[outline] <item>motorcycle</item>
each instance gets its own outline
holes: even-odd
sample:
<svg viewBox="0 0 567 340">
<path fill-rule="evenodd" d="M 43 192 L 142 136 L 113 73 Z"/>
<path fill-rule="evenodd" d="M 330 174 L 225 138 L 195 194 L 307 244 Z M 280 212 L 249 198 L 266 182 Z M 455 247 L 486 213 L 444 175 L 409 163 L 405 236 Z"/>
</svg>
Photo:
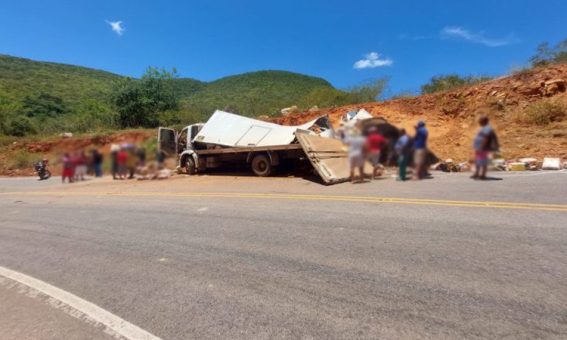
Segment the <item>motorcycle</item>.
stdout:
<svg viewBox="0 0 567 340">
<path fill-rule="evenodd" d="M 44 160 L 43 161 L 36 163 L 34 166 L 35 171 L 39 177 L 40 180 L 46 180 L 50 178 L 51 177 L 51 173 L 47 168 L 47 162 L 48 161 Z"/>
</svg>

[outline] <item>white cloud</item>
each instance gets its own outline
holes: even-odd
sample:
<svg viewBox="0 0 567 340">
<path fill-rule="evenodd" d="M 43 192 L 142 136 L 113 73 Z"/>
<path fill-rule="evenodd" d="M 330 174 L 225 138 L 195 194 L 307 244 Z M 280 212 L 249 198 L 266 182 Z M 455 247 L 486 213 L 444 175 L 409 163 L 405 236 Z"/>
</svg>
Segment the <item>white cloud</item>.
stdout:
<svg viewBox="0 0 567 340">
<path fill-rule="evenodd" d="M 354 63 L 353 67 L 356 69 L 361 69 L 381 67 L 385 66 L 389 66 L 393 64 L 393 60 L 386 58 L 381 59 L 381 55 L 376 52 L 371 52 L 366 54 L 364 59 L 362 59 Z"/>
<path fill-rule="evenodd" d="M 125 30 L 126 29 L 122 26 L 123 22 L 122 21 L 118 21 L 114 22 L 106 20 L 106 21 L 110 26 L 113 32 L 114 31 L 117 35 L 121 36 Z"/>
<path fill-rule="evenodd" d="M 454 38 L 461 39 L 467 41 L 484 45 L 490 47 L 499 47 L 503 46 L 508 45 L 517 41 L 517 40 L 513 35 L 503 38 L 489 38 L 485 36 L 483 32 L 476 33 L 457 26 L 447 26 L 441 30 L 441 36 L 444 38 Z"/>
</svg>

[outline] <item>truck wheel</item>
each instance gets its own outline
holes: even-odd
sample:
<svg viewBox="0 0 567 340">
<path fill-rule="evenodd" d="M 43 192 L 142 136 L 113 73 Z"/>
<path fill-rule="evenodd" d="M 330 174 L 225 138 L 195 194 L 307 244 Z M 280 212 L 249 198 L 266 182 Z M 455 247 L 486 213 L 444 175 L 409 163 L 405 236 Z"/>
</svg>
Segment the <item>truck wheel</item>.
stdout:
<svg viewBox="0 0 567 340">
<path fill-rule="evenodd" d="M 257 176 L 266 177 L 270 175 L 272 171 L 272 166 L 271 168 L 270 160 L 268 156 L 264 154 L 258 154 L 253 157 L 251 165 L 252 169 L 252 170 Z"/>
<path fill-rule="evenodd" d="M 190 174 L 189 175 L 197 173 L 196 172 L 196 168 L 194 160 L 191 156 L 187 156 L 184 158 L 184 162 L 182 162 L 182 166 L 184 169 L 186 174 Z"/>
</svg>

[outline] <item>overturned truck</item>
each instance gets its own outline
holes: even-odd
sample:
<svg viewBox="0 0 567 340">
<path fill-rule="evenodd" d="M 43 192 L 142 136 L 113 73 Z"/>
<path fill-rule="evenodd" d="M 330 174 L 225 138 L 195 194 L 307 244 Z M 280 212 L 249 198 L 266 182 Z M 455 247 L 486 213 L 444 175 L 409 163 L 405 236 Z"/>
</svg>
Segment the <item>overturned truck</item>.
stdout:
<svg viewBox="0 0 567 340">
<path fill-rule="evenodd" d="M 347 179 L 348 173 L 346 166 L 346 151 L 340 141 L 334 138 L 334 131 L 326 115 L 299 126 L 283 126 L 217 110 L 206 123 L 200 123 L 187 126 L 179 132 L 169 128 L 160 127 L 158 134 L 158 146 L 165 155 L 177 157 L 179 169 L 188 174 L 202 173 L 208 170 L 229 165 L 248 165 L 257 176 L 270 176 L 284 161 L 309 161 L 326 184 L 338 183 Z"/>
<path fill-rule="evenodd" d="M 334 184 L 349 180 L 348 152 L 340 139 L 335 138 L 335 133 L 327 116 L 322 116 L 302 125 L 294 126 L 283 126 L 217 110 L 206 123 L 200 123 L 187 126 L 179 132 L 169 128 L 159 127 L 158 142 L 160 150 L 168 156 L 177 157 L 178 169 L 188 174 L 204 173 L 208 170 L 232 165 L 247 166 L 258 176 L 271 176 L 282 163 L 291 161 L 310 165 L 326 184 Z"/>
</svg>

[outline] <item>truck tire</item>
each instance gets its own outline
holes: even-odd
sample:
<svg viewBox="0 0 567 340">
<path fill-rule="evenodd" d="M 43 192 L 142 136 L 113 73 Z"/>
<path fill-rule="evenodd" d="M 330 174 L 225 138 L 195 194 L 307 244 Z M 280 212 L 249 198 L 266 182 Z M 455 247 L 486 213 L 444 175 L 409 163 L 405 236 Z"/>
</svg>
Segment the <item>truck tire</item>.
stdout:
<svg viewBox="0 0 567 340">
<path fill-rule="evenodd" d="M 196 173 L 196 168 L 194 160 L 191 156 L 185 156 L 183 161 L 182 162 L 182 166 L 186 174 L 187 174 L 191 175 Z"/>
<path fill-rule="evenodd" d="M 253 157 L 251 164 L 252 171 L 258 176 L 262 177 L 266 177 L 270 175 L 272 172 L 272 168 L 271 163 L 269 157 L 265 154 L 258 154 Z"/>
</svg>

